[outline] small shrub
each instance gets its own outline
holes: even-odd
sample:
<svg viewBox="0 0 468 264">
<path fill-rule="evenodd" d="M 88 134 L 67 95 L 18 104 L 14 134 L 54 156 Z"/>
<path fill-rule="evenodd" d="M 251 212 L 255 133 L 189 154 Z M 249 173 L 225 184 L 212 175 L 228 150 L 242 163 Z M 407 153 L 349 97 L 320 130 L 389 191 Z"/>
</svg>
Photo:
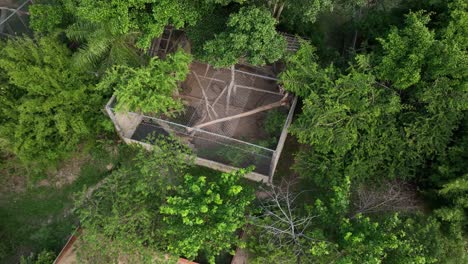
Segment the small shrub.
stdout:
<svg viewBox="0 0 468 264">
<path fill-rule="evenodd" d="M 279 137 L 280 135 L 286 119 L 287 117 L 286 113 L 280 110 L 276 109 L 275 110 L 269 111 L 264 121 L 264 126 L 265 130 L 268 134 L 270 137 L 275 138 Z"/>
</svg>

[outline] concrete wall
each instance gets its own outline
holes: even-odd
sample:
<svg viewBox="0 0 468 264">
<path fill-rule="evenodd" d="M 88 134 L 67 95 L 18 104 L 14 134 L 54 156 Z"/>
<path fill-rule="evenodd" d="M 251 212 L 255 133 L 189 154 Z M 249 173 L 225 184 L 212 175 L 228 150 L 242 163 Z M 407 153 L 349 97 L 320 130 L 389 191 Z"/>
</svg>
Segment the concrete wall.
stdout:
<svg viewBox="0 0 468 264">
<path fill-rule="evenodd" d="M 122 136 L 124 137 L 131 138 L 136 129 L 141 122 L 142 120 L 142 116 L 134 113 L 115 113 L 115 118 L 118 125 L 121 129 Z"/>
<path fill-rule="evenodd" d="M 234 167 L 226 165 L 213 161 L 197 157 L 195 159 L 195 164 L 213 169 L 214 170 L 225 172 L 231 172 L 235 170 L 238 170 L 239 168 Z M 267 184 L 269 183 L 269 177 L 265 175 L 254 172 L 247 173 L 244 177 L 250 180 Z M 147 143 L 142 142 L 127 138 L 123 137 L 124 141 L 128 144 L 139 144 L 145 148 L 145 149 L 149 150 L 153 149 L 154 146 Z"/>
</svg>

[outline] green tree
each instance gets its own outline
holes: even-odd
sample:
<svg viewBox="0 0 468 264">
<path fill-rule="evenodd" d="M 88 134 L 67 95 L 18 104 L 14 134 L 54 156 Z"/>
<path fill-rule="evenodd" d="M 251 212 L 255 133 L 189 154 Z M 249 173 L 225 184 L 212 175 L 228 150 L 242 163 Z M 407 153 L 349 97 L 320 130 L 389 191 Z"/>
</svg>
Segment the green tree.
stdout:
<svg viewBox="0 0 468 264">
<path fill-rule="evenodd" d="M 173 188 L 173 194 L 167 197 L 167 203 L 159 209 L 166 224 L 164 231 L 164 237 L 169 240 L 168 248 L 170 252 L 193 259 L 201 252 L 206 253 L 210 263 L 214 263 L 215 257 L 224 251 L 230 251 L 234 245 L 240 244 L 235 232 L 244 226 L 247 208 L 254 198 L 252 191 L 242 185 L 240 181 L 242 176 L 249 171 L 243 169 L 229 173 L 224 173 L 211 181 L 203 176 L 196 176 L 186 175 L 183 184 Z"/>
<path fill-rule="evenodd" d="M 173 116 L 183 110 L 183 104 L 179 99 L 175 98 L 178 88 L 178 82 L 183 81 L 186 77 L 189 71 L 189 65 L 191 61 L 190 55 L 180 50 L 173 54 L 168 55 L 166 59 L 162 60 L 156 57 L 150 60 L 149 65 L 136 68 L 122 65 L 118 65 L 109 70 L 98 85 L 98 89 L 105 90 L 114 88 L 117 99 L 116 109 L 119 111 L 134 111 L 150 113 L 162 113 L 166 115 Z"/>
<path fill-rule="evenodd" d="M 349 68 L 341 70 L 334 65 L 323 67 L 319 64 L 313 47 L 304 43 L 300 50 L 287 61 L 288 68 L 281 76 L 284 88 L 303 97 L 304 104 L 302 112 L 293 124 L 290 131 L 303 143 L 311 145 L 296 156 L 296 167 L 304 179 L 315 182 L 313 186 L 321 198 L 315 204 L 320 228 L 334 242 L 326 247 L 312 250 L 311 254 L 322 262 L 352 263 L 356 262 L 375 263 L 432 263 L 439 262 L 456 263 L 466 259 L 466 207 L 465 168 L 455 164 L 464 164 L 464 145 L 457 135 L 465 133 L 467 103 L 466 31 L 467 5 L 455 0 L 436 20 L 422 11 L 407 14 L 400 28 L 394 28 L 379 41 L 380 45 L 369 47 L 370 53 L 356 55 Z M 436 181 L 436 192 L 438 196 L 438 208 L 431 217 L 414 215 L 399 216 L 395 215 L 365 216 L 353 215 L 349 207 L 350 188 L 341 183 L 348 177 L 355 185 L 386 178 L 413 178 L 423 183 Z M 447 161 L 444 155 L 451 156 Z M 439 244 L 440 248 L 432 247 Z"/>
<path fill-rule="evenodd" d="M 305 42 L 297 54 L 288 59 L 289 68 L 280 76 L 286 89 L 304 97 L 303 112 L 293 124 L 289 131 L 298 138 L 299 142 L 311 145 L 314 149 L 308 154 L 297 156 L 308 161 L 298 163 L 307 166 L 313 164 L 317 165 L 313 170 L 329 179 L 336 178 L 331 173 L 341 174 L 346 172 L 349 176 L 362 178 L 382 172 L 387 177 L 394 177 L 398 173 L 402 173 L 404 166 L 400 165 L 406 161 L 400 155 L 397 149 L 405 148 L 403 138 L 401 138 L 396 118 L 401 109 L 400 98 L 395 91 L 379 86 L 374 76 L 369 70 L 368 57 L 364 56 L 358 56 L 356 65 L 350 67 L 347 74 L 339 74 L 337 69 L 331 66 L 323 69 L 315 61 L 314 48 Z"/>
<path fill-rule="evenodd" d="M 226 23 L 228 19 L 230 14 L 230 10 L 223 7 L 218 7 L 212 10 L 206 10 L 199 21 L 195 25 L 191 25 L 187 26 L 185 30 L 191 45 L 191 52 L 197 60 L 204 60 L 204 44 L 208 41 L 214 39 L 215 35 L 222 33 L 226 28 Z"/>
<path fill-rule="evenodd" d="M 16 124 L 19 114 L 17 106 L 21 97 L 24 95 L 24 91 L 20 89 L 16 89 L 14 86 L 9 83 L 7 74 L 1 68 L 0 71 L 0 123 L 2 127 L 0 129 L 0 148 L 3 154 L 14 152 L 13 149 L 14 136 Z"/>
<path fill-rule="evenodd" d="M 29 6 L 30 18 L 30 27 L 36 32 L 47 33 L 55 31 L 63 25 L 67 13 L 64 7 L 61 2 L 56 3 L 52 4 L 47 4 L 39 2 Z"/>
<path fill-rule="evenodd" d="M 459 233 L 458 230 L 466 230 L 468 223 L 467 215 L 468 207 L 468 174 L 465 174 L 443 185 L 443 188 L 438 191 L 439 195 L 451 202 L 450 206 L 443 207 L 436 210 L 435 214 L 443 220 L 451 223 L 454 233 Z"/>
<path fill-rule="evenodd" d="M 146 258 L 150 258 L 154 254 L 165 247 L 165 240 L 161 238 L 163 234 L 162 223 L 162 217 L 159 213 L 159 207 L 163 205 L 165 201 L 168 187 L 182 181 L 182 176 L 193 163 L 190 150 L 174 138 L 165 139 L 161 137 L 154 140 L 155 150 L 147 151 L 141 147 L 137 148 L 131 164 L 117 169 L 93 191 L 85 191 L 78 196 L 76 202 L 76 212 L 84 232 L 81 238 L 85 245 L 79 254 L 82 261 L 94 263 L 98 258 L 105 262 L 112 262 L 122 255 L 126 255 L 130 258 L 138 258 L 133 261 L 139 262 Z M 104 247 L 102 243 L 110 239 L 114 242 Z"/>
<path fill-rule="evenodd" d="M 446 150 L 443 155 L 440 155 L 434 165 L 430 167 L 430 171 L 425 171 L 431 176 L 424 183 L 430 187 L 424 192 L 428 197 L 439 201 L 436 207 L 435 214 L 442 222 L 446 224 L 448 231 L 455 236 L 458 236 L 467 230 L 468 224 L 467 212 L 468 210 L 468 176 L 466 166 L 468 159 L 468 153 L 466 152 L 468 141 L 468 136 L 465 131 L 466 125 L 461 127 L 459 133 L 461 133 L 460 137 L 455 139 L 453 145 Z"/>
<path fill-rule="evenodd" d="M 169 0 L 156 1 L 146 0 L 135 1 L 117 0 L 110 1 L 98 0 L 85 0 L 77 2 L 77 16 L 79 20 L 83 20 L 98 24 L 105 24 L 109 26 L 111 34 L 118 35 L 124 35 L 135 31 L 140 34 L 137 41 L 137 46 L 145 49 L 149 47 L 153 38 L 158 37 L 162 34 L 165 26 L 172 23 L 176 28 L 180 28 L 187 24 L 194 24 L 199 18 L 199 12 L 204 6 L 203 2 L 199 1 L 175 0 L 177 1 Z"/>
<path fill-rule="evenodd" d="M 99 24 L 87 22 L 76 22 L 68 27 L 66 30 L 67 37 L 74 41 L 82 43 L 81 46 L 74 55 L 74 61 L 79 67 L 90 68 L 98 66 L 98 72 L 102 72 L 114 65 L 127 65 L 135 67 L 144 64 L 143 56 L 139 50 L 134 46 L 136 37 L 137 34 L 133 33 L 118 35 L 113 35 L 110 31 L 109 27 L 104 24 Z"/>
<path fill-rule="evenodd" d="M 434 33 L 426 27 L 431 18 L 421 12 L 417 13 L 410 13 L 407 17 L 405 27 L 401 29 L 393 28 L 385 39 L 379 39 L 382 45 L 384 52 L 382 59 L 377 70 L 379 79 L 391 81 L 394 87 L 401 89 L 405 89 L 419 82 L 421 78 L 421 68 L 425 61 L 426 54 L 430 49 L 434 42 Z"/>
<path fill-rule="evenodd" d="M 226 67 L 237 63 L 241 58 L 245 58 L 249 63 L 256 65 L 262 65 L 274 62 L 281 58 L 285 50 L 286 44 L 285 39 L 277 33 L 275 28 L 276 22 L 269 12 L 261 8 L 249 7 L 242 7 L 239 12 L 231 15 L 228 20 L 227 25 L 227 30 L 215 36 L 213 40 L 207 41 L 204 45 L 205 60 L 212 65 L 219 67 Z"/>
<path fill-rule="evenodd" d="M 46 34 L 55 34 L 58 32 L 65 32 L 67 37 L 73 42 L 73 46 L 79 45 L 78 51 L 74 55 L 74 61 L 79 67 L 90 68 L 97 68 L 98 72 L 103 72 L 113 65 L 120 64 L 133 66 L 137 66 L 143 64 L 142 51 L 137 49 L 135 45 L 136 40 L 139 35 L 139 31 L 133 31 L 123 34 L 114 34 L 110 25 L 103 23 L 92 22 L 77 16 L 79 3 L 71 0 L 59 0 L 36 3 L 31 6 L 31 26 L 35 32 Z"/>
<path fill-rule="evenodd" d="M 414 177 L 416 171 L 426 160 L 443 151 L 460 123 L 467 108 L 466 64 L 467 54 L 463 51 L 465 43 L 459 43 L 459 33 L 447 34 L 447 32 L 462 32 L 462 29 L 447 29 L 461 27 L 463 20 L 451 19 L 447 27 L 437 31 L 437 37 L 427 28 L 428 16 L 419 12 L 408 14 L 404 28 L 390 32 L 386 38 L 381 40 L 384 49 L 382 53 L 376 52 L 369 55 L 356 55 L 355 61 L 345 74 L 340 74 L 336 68 L 331 66 L 324 69 L 318 66 L 313 48 L 305 44 L 298 53 L 290 58 L 288 70 L 281 76 L 285 89 L 305 97 L 303 113 L 292 126 L 291 132 L 297 136 L 300 142 L 310 144 L 313 148 L 314 156 L 332 162 L 333 166 L 343 167 L 340 172 L 360 178 L 368 176 L 381 177 Z M 399 62 L 408 56 L 415 60 L 407 65 Z M 413 43 L 425 46 L 415 49 Z M 405 68 L 405 73 L 400 74 L 401 68 Z M 322 163 L 321 168 L 329 167 Z M 300 156 L 309 159 L 315 157 Z M 326 174 L 332 171 L 322 170 Z M 400 43 L 394 45 L 388 43 Z"/>
<path fill-rule="evenodd" d="M 353 219 L 344 219 L 340 225 L 340 239 L 338 241 L 340 256 L 336 263 L 353 263 L 357 262 L 372 263 L 436 263 L 437 259 L 432 258 L 425 248 L 428 245 L 421 246 L 422 241 L 414 240 L 407 233 L 404 228 L 402 219 L 396 214 L 385 218 L 379 222 L 373 221 L 368 217 L 358 215 Z"/>
<path fill-rule="evenodd" d="M 36 256 L 32 255 L 26 258 L 25 257 L 21 257 L 20 262 L 20 264 L 48 264 L 53 263 L 57 256 L 56 255 L 54 252 L 50 251 L 43 250 Z"/>
<path fill-rule="evenodd" d="M 46 163 L 55 161 L 68 151 L 74 149 L 81 140 L 95 132 L 99 126 L 101 118 L 99 110 L 103 102 L 102 93 L 95 90 L 93 85 L 94 80 L 93 76 L 73 67 L 71 60 L 71 53 L 65 45 L 50 37 L 43 37 L 36 40 L 28 38 L 23 38 L 8 40 L 2 50 L 2 58 L 0 58 L 0 66 L 5 72 L 10 82 L 2 87 L 2 99 L 7 107 L 12 109 L 2 113 L 7 114 L 7 119 L 2 119 L 1 134 L 11 133 L 8 139 L 18 157 L 27 163 Z M 8 110 L 2 106 L 2 110 Z"/>
<path fill-rule="evenodd" d="M 139 146 L 131 157 L 134 161 L 114 170 L 112 174 L 97 186 L 83 192 L 77 196 L 75 211 L 79 218 L 83 231 L 78 254 L 81 261 L 87 263 L 94 263 L 97 259 L 101 262 L 114 262 L 120 257 L 124 257 L 134 262 L 143 263 L 150 263 L 161 256 L 160 252 L 170 252 L 175 256 L 196 257 L 198 253 L 206 252 L 212 259 L 222 251 L 229 250 L 238 242 L 235 231 L 244 225 L 246 209 L 253 198 L 253 193 L 241 183 L 240 178 L 248 171 L 244 170 L 216 175 L 214 181 L 209 181 L 203 176 L 193 176 L 186 174 L 193 163 L 193 158 L 189 149 L 177 139 L 160 137 L 154 140 L 154 150 L 148 151 Z M 112 243 L 101 244 L 111 239 Z"/>
<path fill-rule="evenodd" d="M 315 207 L 305 203 L 299 203 L 304 197 L 305 191 L 295 193 L 294 186 L 289 182 L 283 182 L 279 185 L 266 189 L 261 189 L 266 197 L 259 198 L 257 203 L 259 210 L 249 217 L 249 225 L 247 229 L 247 246 L 251 256 L 249 259 L 252 263 L 269 263 L 273 262 L 284 263 L 307 263 L 312 262 L 311 253 L 315 254 L 325 254 L 330 248 L 332 243 L 325 238 L 323 232 L 317 226 L 319 214 Z M 321 205 L 318 201 L 316 205 Z"/>
<path fill-rule="evenodd" d="M 463 239 L 444 236 L 441 224 L 435 218 L 417 214 L 401 216 L 393 213 L 376 216 L 357 214 L 352 214 L 351 199 L 352 185 L 349 178 L 341 179 L 341 183 L 328 185 L 328 196 L 318 194 L 315 190 L 309 194 L 320 198 L 311 203 L 308 199 L 301 211 L 300 201 L 306 197 L 298 199 L 299 195 L 306 194 L 306 190 L 299 191 L 289 186 L 282 186 L 268 193 L 268 199 L 259 201 L 263 214 L 257 212 L 253 217 L 252 225 L 248 228 L 247 245 L 252 263 L 280 262 L 285 263 L 353 263 L 357 262 L 370 263 L 437 263 L 443 260 L 453 264 L 467 256 L 463 252 Z"/>
<path fill-rule="evenodd" d="M 278 245 L 272 241 L 272 237 L 268 235 L 265 235 L 263 228 L 249 227 L 246 234 L 247 239 L 247 243 L 246 247 L 249 252 L 249 263 L 255 264 L 272 263 L 293 264 L 297 264 L 297 258 L 292 248 L 286 246 L 281 248 L 281 250 L 278 250 Z"/>
<path fill-rule="evenodd" d="M 266 0 L 257 0 L 255 1 L 261 3 L 266 6 L 270 9 L 273 16 L 278 20 L 284 20 L 291 24 L 308 24 L 316 22 L 317 17 L 322 11 L 331 10 L 333 9 L 333 0 Z M 280 16 L 284 13 L 284 16 Z"/>
<path fill-rule="evenodd" d="M 411 246 L 399 251 L 393 251 L 389 252 L 388 259 L 392 260 L 392 263 L 410 263 L 411 257 L 417 253 L 420 255 L 419 259 L 427 261 L 422 263 L 448 263 L 452 264 L 461 263 L 465 263 L 468 259 L 468 255 L 466 251 L 466 238 L 463 238 L 463 233 L 460 229 L 455 233 L 450 233 L 448 236 L 445 224 L 432 216 L 425 216 L 421 214 L 417 214 L 409 217 L 405 217 L 400 228 L 404 232 L 406 240 L 408 240 Z"/>
</svg>

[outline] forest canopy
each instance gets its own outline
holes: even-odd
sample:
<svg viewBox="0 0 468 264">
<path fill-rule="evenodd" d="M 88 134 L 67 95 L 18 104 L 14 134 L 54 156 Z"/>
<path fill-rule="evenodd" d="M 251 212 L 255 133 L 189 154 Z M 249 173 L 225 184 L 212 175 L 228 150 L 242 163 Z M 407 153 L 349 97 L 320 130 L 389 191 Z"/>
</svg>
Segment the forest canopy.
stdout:
<svg viewBox="0 0 468 264">
<path fill-rule="evenodd" d="M 10 34 L 0 20 L 0 176 L 0 230 L 0 263 L 44 263 L 53 259 L 78 223 L 81 228 L 77 258 L 83 263 L 113 263 L 125 258 L 131 263 L 149 263 L 160 261 L 168 254 L 173 258 L 181 257 L 201 263 L 229 263 L 239 248 L 248 255 L 248 263 L 468 263 L 468 4 L 462 0 L 407 1 L 317 0 L 133 0 L 38 0 L 28 7 L 30 32 Z M 262 156 L 250 147 L 244 155 L 224 155 L 239 168 L 220 172 L 197 166 L 191 140 L 200 130 L 183 130 L 183 137 L 152 135 L 140 146 L 124 144 L 135 139 L 123 138 L 103 110 L 111 97 L 115 99 L 114 109 L 123 120 L 128 112 L 168 117 L 172 121 L 184 118 L 193 111 L 179 93 L 196 63 L 207 63 L 205 72 L 232 69 L 221 93 L 236 93 L 233 80 L 240 65 L 253 69 L 252 77 L 266 69 L 274 73 L 265 82 L 274 83 L 278 96 L 295 96 L 299 100 L 272 182 L 261 184 L 244 179 L 256 169 L 248 166 L 250 155 Z M 262 122 L 254 121 L 266 131 L 252 131 L 262 136 L 279 138 L 287 115 L 277 109 Z M 179 42 L 163 54 L 154 52 L 176 30 Z M 221 155 L 208 147 L 200 151 Z M 262 152 L 278 154 L 262 145 Z M 9 8 L 0 10 L 2 20 Z M 244 86 L 251 93 L 256 87 Z"/>
</svg>

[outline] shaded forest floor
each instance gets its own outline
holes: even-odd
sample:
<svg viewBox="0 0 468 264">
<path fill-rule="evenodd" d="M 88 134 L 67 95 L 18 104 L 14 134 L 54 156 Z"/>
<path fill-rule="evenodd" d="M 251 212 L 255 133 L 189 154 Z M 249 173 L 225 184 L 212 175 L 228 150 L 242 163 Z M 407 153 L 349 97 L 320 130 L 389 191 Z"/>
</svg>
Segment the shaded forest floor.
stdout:
<svg viewBox="0 0 468 264">
<path fill-rule="evenodd" d="M 0 263 L 17 263 L 22 255 L 28 255 L 33 252 L 37 253 L 42 250 L 46 249 L 58 252 L 62 247 L 78 223 L 72 211 L 73 205 L 73 194 L 95 184 L 105 177 L 110 173 L 109 164 L 116 164 L 120 158 L 118 152 L 112 150 L 106 145 L 95 145 L 75 153 L 73 157 L 61 163 L 57 170 L 50 171 L 42 175 L 36 175 L 32 177 L 2 173 L 2 187 L 0 193 Z"/>
</svg>

